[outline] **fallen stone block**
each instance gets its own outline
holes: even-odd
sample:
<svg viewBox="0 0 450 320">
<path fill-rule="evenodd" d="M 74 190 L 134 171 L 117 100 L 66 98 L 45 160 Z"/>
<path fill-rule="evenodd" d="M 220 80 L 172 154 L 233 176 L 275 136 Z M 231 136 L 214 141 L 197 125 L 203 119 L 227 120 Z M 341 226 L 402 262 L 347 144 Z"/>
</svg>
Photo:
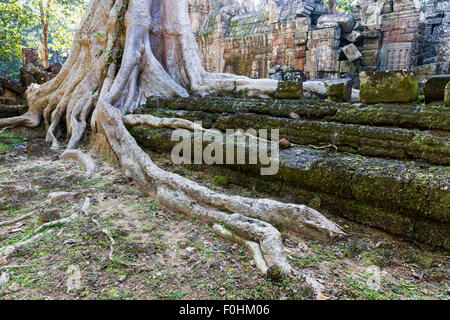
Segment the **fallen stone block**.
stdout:
<svg viewBox="0 0 450 320">
<path fill-rule="evenodd" d="M 341 48 L 342 51 L 350 62 L 353 62 L 363 57 L 361 53 L 353 43 L 351 44 L 350 44 Z"/>
<path fill-rule="evenodd" d="M 450 74 L 445 75 L 438 75 L 429 77 L 425 84 L 424 90 L 425 94 L 425 99 L 427 103 L 438 101 L 444 101 L 445 97 L 445 89 L 447 84 L 450 80 Z"/>
<path fill-rule="evenodd" d="M 27 87 L 34 83 L 41 84 L 48 82 L 50 79 L 48 73 L 43 69 L 33 64 L 29 63 L 21 68 L 20 71 L 21 85 L 25 88 L 29 88 Z"/>
<path fill-rule="evenodd" d="M 343 33 L 342 36 L 344 39 L 350 42 L 355 43 L 363 39 L 364 38 L 361 32 L 355 30 L 349 33 Z"/>
<path fill-rule="evenodd" d="M 0 96 L 4 94 L 7 89 L 9 91 L 10 91 L 16 95 L 20 95 L 24 93 L 24 91 L 25 91 L 23 87 L 19 85 L 4 78 L 1 78 L 0 76 L 0 88 L 3 88 L 3 94 L 1 93 L 0 92 Z"/>
<path fill-rule="evenodd" d="M 352 80 L 349 78 L 345 78 L 343 79 L 328 79 L 312 80 L 304 82 L 303 85 L 304 94 L 305 98 L 322 100 L 327 99 L 334 102 L 347 102 L 351 101 L 352 90 Z"/>
<path fill-rule="evenodd" d="M 303 96 L 303 87 L 301 82 L 280 82 L 279 81 L 277 90 L 275 94 L 275 98 L 278 99 L 301 99 Z"/>
<path fill-rule="evenodd" d="M 36 65 L 32 63 L 25 64 L 20 70 L 20 78 L 21 86 L 26 89 L 33 83 L 42 84 L 47 82 L 55 78 L 62 68 L 62 65 L 58 63 L 49 66 L 49 68 L 45 69 L 40 65 Z"/>
<path fill-rule="evenodd" d="M 326 99 L 328 95 L 326 85 L 325 87 L 324 81 L 318 80 L 310 80 L 312 81 L 307 81 L 303 83 L 303 88 L 305 95 L 306 98 L 311 98 Z"/>
<path fill-rule="evenodd" d="M 352 32 L 356 24 L 355 17 L 354 19 L 353 15 L 342 13 L 338 13 L 340 14 L 336 14 L 322 15 L 318 20 L 317 25 L 318 27 L 322 25 L 323 24 L 327 24 L 336 23 L 339 25 L 343 32 L 348 32 L 346 33 Z"/>
<path fill-rule="evenodd" d="M 376 72 L 361 72 L 360 77 L 361 84 L 360 91 L 360 98 L 362 103 L 367 103 L 371 104 L 376 103 L 407 103 L 417 100 L 419 89 L 418 81 L 413 74 L 407 71 L 380 71 Z"/>
<path fill-rule="evenodd" d="M 349 77 L 344 79 L 337 79 L 327 80 L 324 82 L 327 89 L 328 99 L 334 102 L 347 102 L 351 101 L 352 93 L 352 81 Z"/>
</svg>

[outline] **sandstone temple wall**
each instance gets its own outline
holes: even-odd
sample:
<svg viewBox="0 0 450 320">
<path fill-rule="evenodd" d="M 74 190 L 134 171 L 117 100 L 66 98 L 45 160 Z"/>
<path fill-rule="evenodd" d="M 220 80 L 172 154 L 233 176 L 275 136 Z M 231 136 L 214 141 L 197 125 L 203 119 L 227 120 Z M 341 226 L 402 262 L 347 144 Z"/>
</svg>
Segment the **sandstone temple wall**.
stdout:
<svg viewBox="0 0 450 320">
<path fill-rule="evenodd" d="M 191 5 L 191 18 L 206 69 L 212 72 L 228 72 L 256 78 L 265 78 L 269 76 L 269 69 L 277 65 L 284 65 L 293 67 L 304 72 L 308 78 L 338 78 L 342 73 L 379 70 L 396 70 L 407 69 L 415 71 L 419 79 L 425 78 L 429 75 L 449 72 L 450 52 L 450 0 L 359 0 L 353 13 L 354 23 L 352 30 L 343 30 L 343 25 L 322 17 L 330 12 L 322 0 L 264 0 L 260 8 L 243 5 L 249 1 L 238 2 L 231 0 L 192 0 Z"/>
</svg>

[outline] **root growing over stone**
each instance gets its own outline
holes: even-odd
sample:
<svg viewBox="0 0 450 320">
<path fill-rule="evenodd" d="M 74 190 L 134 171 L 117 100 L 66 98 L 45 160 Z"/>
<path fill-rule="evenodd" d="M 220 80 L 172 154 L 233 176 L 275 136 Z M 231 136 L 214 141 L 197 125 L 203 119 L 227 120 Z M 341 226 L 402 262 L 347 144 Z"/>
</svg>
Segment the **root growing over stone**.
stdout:
<svg viewBox="0 0 450 320">
<path fill-rule="evenodd" d="M 138 145 L 124 124 L 124 114 L 132 112 L 152 97 L 187 97 L 191 94 L 205 95 L 245 93 L 250 96 L 265 97 L 273 95 L 278 87 L 278 82 L 273 80 L 257 80 L 226 74 L 211 74 L 204 70 L 189 20 L 187 0 L 91 0 L 75 39 L 70 56 L 58 76 L 42 86 L 32 85 L 27 89 L 28 113 L 23 116 L 0 120 L 0 127 L 13 126 L 38 127 L 43 120 L 47 130 L 46 140 L 52 143 L 52 149 L 58 149 L 61 145 L 56 134 L 64 121 L 66 126 L 69 140 L 62 158 L 75 159 L 85 166 L 88 176 L 94 172 L 96 164 L 82 153 L 74 150 L 79 144 L 90 120 L 92 134 L 104 136 L 127 176 L 136 180 L 163 206 L 210 223 L 218 223 L 241 239 L 252 249 L 261 271 L 274 266 L 280 266 L 285 275 L 292 271 L 285 254 L 280 233 L 273 225 L 280 225 L 309 236 L 324 238 L 331 238 L 345 234 L 339 227 L 316 211 L 302 205 L 286 204 L 267 199 L 254 199 L 220 194 L 180 176 L 160 169 Z M 188 122 L 171 119 L 160 119 L 158 125 L 176 128 L 191 126 Z M 113 259 L 114 241 L 108 232 L 104 232 L 111 241 L 110 259 Z"/>
</svg>

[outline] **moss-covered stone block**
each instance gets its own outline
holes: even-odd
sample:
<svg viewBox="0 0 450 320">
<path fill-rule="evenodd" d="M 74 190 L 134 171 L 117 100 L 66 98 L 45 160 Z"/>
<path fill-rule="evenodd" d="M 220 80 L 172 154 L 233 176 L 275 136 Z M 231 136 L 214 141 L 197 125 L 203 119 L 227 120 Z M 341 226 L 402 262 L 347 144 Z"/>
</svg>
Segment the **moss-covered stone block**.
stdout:
<svg viewBox="0 0 450 320">
<path fill-rule="evenodd" d="M 275 98 L 278 99 L 301 99 L 303 96 L 303 87 L 301 82 L 289 82 L 285 81 L 287 82 L 280 82 L 279 81 L 277 90 L 275 94 Z"/>
<path fill-rule="evenodd" d="M 215 123 L 215 128 L 223 131 L 238 128 L 245 130 L 252 128 L 257 130 L 262 129 L 279 129 L 279 134 L 294 144 L 319 146 L 333 144 L 342 152 L 354 153 L 367 156 L 400 159 L 415 159 L 426 160 L 433 164 L 444 165 L 450 165 L 450 148 L 448 136 L 444 133 L 434 132 L 421 132 L 416 130 L 337 123 L 335 122 L 280 118 L 251 113 L 239 113 L 231 115 L 223 115 Z"/>
<path fill-rule="evenodd" d="M 393 72 L 389 71 L 381 72 L 362 72 L 360 75 L 361 84 L 360 95 L 361 102 L 370 104 L 377 103 L 407 103 L 417 100 L 419 92 L 419 87 L 418 82 L 414 75 L 407 71 L 397 71 Z"/>
<path fill-rule="evenodd" d="M 248 187 L 254 185 L 261 187 L 266 192 L 286 195 L 288 189 L 300 203 L 308 203 L 316 196 L 320 197 L 320 207 L 332 213 L 403 236 L 436 246 L 449 248 L 450 199 L 449 184 L 450 167 L 432 166 L 414 162 L 364 157 L 309 148 L 294 147 L 280 152 L 280 172 L 269 179 L 259 176 L 260 165 L 204 166 L 192 165 L 190 169 L 213 170 L 214 185 L 224 186 L 231 183 Z M 170 155 L 172 148 L 171 142 L 162 143 L 169 139 L 171 130 L 152 129 L 138 126 L 129 129 L 141 146 Z"/>
<path fill-rule="evenodd" d="M 351 80 L 347 79 L 338 79 L 334 80 L 328 80 L 324 82 L 325 85 L 327 89 L 328 97 L 329 100 L 335 102 L 347 102 L 351 101 L 352 88 L 352 84 Z"/>
</svg>

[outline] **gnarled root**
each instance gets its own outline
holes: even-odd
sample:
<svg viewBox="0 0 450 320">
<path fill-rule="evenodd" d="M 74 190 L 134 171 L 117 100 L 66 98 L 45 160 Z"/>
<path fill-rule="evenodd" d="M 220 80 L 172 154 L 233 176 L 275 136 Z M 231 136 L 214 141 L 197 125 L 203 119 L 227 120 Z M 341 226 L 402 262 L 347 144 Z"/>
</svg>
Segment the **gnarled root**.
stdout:
<svg viewBox="0 0 450 320">
<path fill-rule="evenodd" d="M 127 175 L 134 178 L 143 185 L 150 187 L 158 202 L 170 209 L 213 223 L 221 223 L 227 228 L 243 238 L 259 243 L 267 265 L 280 265 L 285 274 L 290 273 L 291 269 L 287 260 L 279 233 L 272 225 L 280 225 L 308 235 L 327 237 L 332 237 L 344 235 L 344 233 L 337 225 L 314 210 L 305 206 L 290 204 L 286 204 L 267 199 L 251 199 L 242 197 L 219 194 L 190 180 L 163 170 L 157 167 L 150 158 L 137 144 L 126 129 L 120 112 L 105 101 L 98 113 L 98 120 L 110 143 Z M 172 125 L 178 121 L 161 121 L 159 123 Z M 185 126 L 191 126 L 188 122 L 184 121 L 178 124 Z"/>
<path fill-rule="evenodd" d="M 244 246 L 248 249 L 252 256 L 256 266 L 261 273 L 265 275 L 269 268 L 264 258 L 260 247 L 258 243 L 248 240 L 246 240 L 229 231 L 221 225 L 216 223 L 213 227 L 214 232 L 220 236 L 231 241 L 235 242 Z"/>
<path fill-rule="evenodd" d="M 72 200 L 79 195 L 79 193 L 73 192 L 53 192 L 55 193 L 51 193 L 47 196 L 47 200 L 46 202 L 49 207 L 51 207 L 55 205 L 64 201 L 70 201 Z"/>
<path fill-rule="evenodd" d="M 187 185 L 179 186 L 173 185 L 174 188 L 181 189 L 195 197 L 199 197 L 206 200 L 210 198 L 206 205 L 226 207 L 228 212 L 244 212 L 248 216 L 269 222 L 273 224 L 282 225 L 289 229 L 312 237 L 331 238 L 345 235 L 341 228 L 315 210 L 301 205 L 286 204 L 266 199 L 252 199 L 240 197 L 233 197 L 217 194 L 205 188 L 197 187 L 193 186 L 191 182 Z M 198 130 L 208 131 L 197 124 L 185 119 L 167 118 L 160 118 L 149 115 L 128 115 L 123 117 L 124 123 L 129 126 L 142 125 L 154 128 L 162 128 Z"/>
<path fill-rule="evenodd" d="M 7 221 L 1 222 L 0 223 L 0 227 L 16 224 L 17 223 L 27 219 L 31 217 L 37 213 L 35 212 L 30 212 L 30 213 L 23 215 L 15 219 Z"/>
<path fill-rule="evenodd" d="M 334 223 L 313 209 L 300 205 L 282 203 L 267 199 L 256 199 L 220 194 L 178 175 L 163 170 L 155 165 L 149 156 L 141 149 L 125 127 L 124 120 L 128 124 L 140 122 L 157 127 L 163 127 L 197 129 L 196 125 L 186 120 L 175 119 L 142 118 L 122 115 L 132 112 L 149 97 L 189 96 L 188 91 L 202 95 L 225 93 L 245 92 L 250 95 L 267 96 L 276 92 L 279 83 L 273 80 L 257 80 L 226 74 L 210 74 L 203 69 L 198 49 L 189 24 L 187 0 L 128 0 L 92 0 L 75 40 L 71 54 L 57 78 L 39 87 L 29 87 L 27 98 L 30 108 L 28 113 L 21 117 L 0 120 L 0 127 L 11 126 L 38 126 L 43 118 L 47 129 L 47 141 L 51 142 L 54 149 L 60 146 L 55 134 L 64 116 L 70 139 L 67 151 L 63 154 L 63 158 L 75 159 L 84 165 L 88 174 L 92 174 L 96 165 L 81 153 L 73 150 L 82 138 L 89 115 L 92 111 L 91 126 L 93 133 L 104 135 L 118 159 L 126 175 L 133 178 L 149 191 L 163 206 L 210 223 L 219 223 L 252 248 L 255 256 L 260 255 L 268 267 L 279 266 L 285 275 L 292 271 L 283 248 L 280 232 L 272 225 L 279 225 L 312 237 L 331 238 L 344 235 L 343 231 Z M 102 229 L 97 221 L 97 225 L 109 239 L 111 243 L 109 258 L 113 260 L 114 240 L 106 229 Z M 260 271 L 267 270 L 261 260 Z M 51 202 L 58 202 L 57 196 Z M 125 28 L 120 24 L 125 20 Z"/>
<path fill-rule="evenodd" d="M 0 252 L 0 260 L 7 259 L 18 250 L 23 247 L 27 246 L 29 244 L 34 243 L 40 240 L 46 235 L 42 233 L 40 234 L 35 235 L 27 240 L 18 242 L 12 245 L 6 247 L 1 251 Z M 49 230 L 49 233 L 53 231 L 54 230 Z"/>
<path fill-rule="evenodd" d="M 291 273 L 291 268 L 288 262 L 283 248 L 281 236 L 278 230 L 268 223 L 256 219 L 250 218 L 238 213 L 231 214 L 205 207 L 198 203 L 198 201 L 178 191 L 173 191 L 165 187 L 158 187 L 157 198 L 158 202 L 170 208 L 183 213 L 189 216 L 198 218 L 206 222 L 217 223 L 221 223 L 238 236 L 259 243 L 264 259 L 269 266 L 276 265 L 280 266 L 285 274 Z"/>
<path fill-rule="evenodd" d="M 74 160 L 76 161 L 84 167 L 86 171 L 85 176 L 88 177 L 92 176 L 96 170 L 96 166 L 94 160 L 88 155 L 79 150 L 69 149 L 68 148 L 61 156 L 61 160 Z"/>
</svg>

